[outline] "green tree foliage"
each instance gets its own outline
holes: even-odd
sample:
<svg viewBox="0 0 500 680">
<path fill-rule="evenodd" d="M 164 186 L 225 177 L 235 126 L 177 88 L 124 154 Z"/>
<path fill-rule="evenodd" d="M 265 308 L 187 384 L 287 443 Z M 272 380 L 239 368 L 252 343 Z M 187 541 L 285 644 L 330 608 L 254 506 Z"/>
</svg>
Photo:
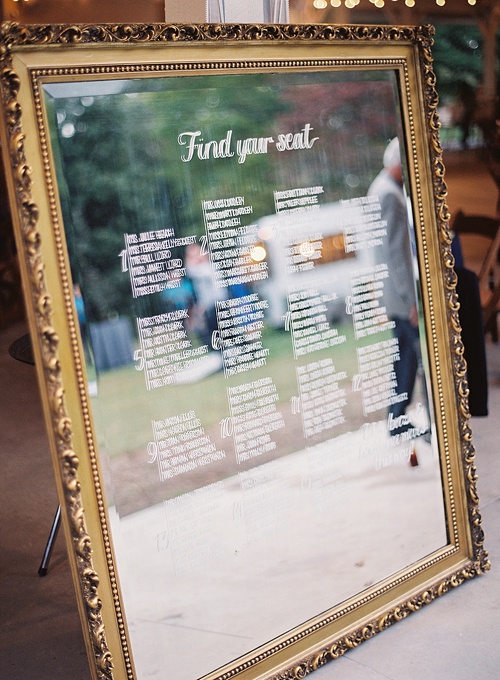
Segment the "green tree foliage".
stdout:
<svg viewBox="0 0 500 680">
<path fill-rule="evenodd" d="M 115 314 L 137 316 L 158 313 L 159 295 L 148 295 L 131 303 L 130 279 L 121 269 L 124 235 L 171 228 L 177 237 L 196 235 L 200 239 L 205 232 L 202 200 L 242 196 L 252 205 L 252 221 L 275 212 L 273 191 L 314 184 L 325 186 L 324 203 L 363 194 L 381 165 L 382 153 L 389 139 L 398 133 L 395 75 L 391 72 L 299 74 L 254 74 L 218 76 L 184 76 L 89 83 L 49 89 L 48 105 L 61 201 L 75 280 L 83 286 L 89 321 L 99 321 Z M 204 142 L 220 143 L 231 133 L 233 153 L 237 140 L 273 137 L 267 152 L 249 154 L 242 164 L 236 154 L 229 157 L 206 156 Z M 278 150 L 279 134 L 297 134 L 307 125 L 320 142 L 304 154 L 292 149 Z M 187 163 L 188 146 L 180 144 L 179 135 L 195 133 L 200 144 L 196 149 Z M 183 259 L 182 248 L 172 256 Z"/>
<path fill-rule="evenodd" d="M 482 59 L 483 40 L 479 28 L 471 24 L 443 25 L 437 24 L 436 29 L 435 43 L 433 49 L 434 66 L 438 82 L 438 90 L 442 100 L 453 99 L 458 96 L 461 84 L 466 84 L 474 89 L 481 83 L 483 70 Z"/>
<path fill-rule="evenodd" d="M 116 313 L 129 314 L 130 283 L 121 270 L 119 254 L 124 248 L 124 234 L 174 227 L 177 236 L 204 233 L 200 200 L 244 194 L 250 188 L 256 175 L 266 178 L 268 160 L 266 156 L 249 156 L 245 163 L 244 182 L 234 174 L 234 159 L 199 159 L 196 154 L 190 163 L 182 163 L 181 156 L 185 151 L 177 142 L 179 134 L 188 131 L 201 131 L 204 142 L 221 140 L 230 128 L 235 139 L 265 134 L 272 122 L 287 106 L 263 83 L 254 88 L 248 77 L 243 84 L 237 75 L 214 87 L 206 77 L 201 88 L 199 78 L 178 78 L 124 82 L 121 91 L 105 95 L 55 98 L 49 102 L 49 111 L 52 115 L 53 144 L 65 223 L 75 279 L 90 284 L 84 286 L 91 294 L 85 299 L 90 320 L 100 320 Z M 253 208 L 257 214 L 265 214 L 273 208 L 267 196 L 257 195 Z M 155 310 L 135 308 L 134 313 L 150 313 Z M 142 300 L 135 305 L 149 306 L 155 302 Z"/>
</svg>

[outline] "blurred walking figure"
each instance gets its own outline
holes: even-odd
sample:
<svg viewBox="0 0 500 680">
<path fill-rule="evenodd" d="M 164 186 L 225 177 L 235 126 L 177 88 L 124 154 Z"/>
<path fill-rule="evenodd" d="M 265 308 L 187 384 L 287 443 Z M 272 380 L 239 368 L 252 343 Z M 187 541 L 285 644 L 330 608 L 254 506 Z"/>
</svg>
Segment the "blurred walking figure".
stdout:
<svg viewBox="0 0 500 680">
<path fill-rule="evenodd" d="M 382 245 L 377 247 L 377 261 L 389 265 L 389 276 L 384 283 L 384 303 L 388 315 L 395 325 L 393 332 L 399 343 L 399 359 L 394 362 L 394 370 L 397 382 L 397 393 L 402 400 L 389 406 L 388 425 L 391 436 L 399 435 L 414 428 L 405 412 L 412 398 L 420 358 L 418 346 L 419 338 L 415 282 L 408 217 L 407 203 L 403 188 L 403 176 L 399 142 L 395 137 L 386 148 L 383 158 L 383 168 L 369 188 L 368 195 L 377 196 L 381 207 L 381 219 L 386 222 L 387 233 Z M 419 431 L 411 434 L 417 436 L 424 433 Z"/>
</svg>

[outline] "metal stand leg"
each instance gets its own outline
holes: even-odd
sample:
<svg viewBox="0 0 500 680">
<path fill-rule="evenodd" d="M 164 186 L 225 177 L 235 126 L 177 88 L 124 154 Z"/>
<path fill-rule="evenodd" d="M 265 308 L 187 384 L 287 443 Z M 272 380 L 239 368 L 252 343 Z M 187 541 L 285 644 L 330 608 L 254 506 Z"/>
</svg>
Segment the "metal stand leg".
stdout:
<svg viewBox="0 0 500 680">
<path fill-rule="evenodd" d="M 38 576 L 46 576 L 50 559 L 54 545 L 58 532 L 60 524 L 61 516 L 61 509 L 59 505 L 55 514 L 48 540 L 45 549 L 40 566 L 38 572 Z"/>
</svg>

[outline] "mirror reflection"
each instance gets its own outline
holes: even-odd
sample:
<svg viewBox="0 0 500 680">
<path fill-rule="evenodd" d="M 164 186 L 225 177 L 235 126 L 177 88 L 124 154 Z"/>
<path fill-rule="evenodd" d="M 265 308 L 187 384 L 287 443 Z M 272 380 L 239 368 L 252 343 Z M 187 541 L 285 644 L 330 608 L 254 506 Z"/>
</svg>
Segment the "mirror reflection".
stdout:
<svg viewBox="0 0 500 680">
<path fill-rule="evenodd" d="M 447 536 L 411 205 L 409 196 L 397 73 L 392 70 L 187 76 L 45 84 L 44 90 L 96 433 L 118 572 L 138 678 L 199 678 L 399 572 L 446 544 Z"/>
</svg>

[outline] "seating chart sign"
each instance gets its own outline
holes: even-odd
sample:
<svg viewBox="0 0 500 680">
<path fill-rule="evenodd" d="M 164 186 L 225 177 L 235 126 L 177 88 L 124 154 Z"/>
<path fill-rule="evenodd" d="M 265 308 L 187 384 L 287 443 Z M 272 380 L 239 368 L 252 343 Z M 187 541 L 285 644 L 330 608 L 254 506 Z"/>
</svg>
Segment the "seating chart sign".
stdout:
<svg viewBox="0 0 500 680">
<path fill-rule="evenodd" d="M 411 55 L 425 34 L 402 33 L 398 50 L 390 33 L 378 47 L 338 38 L 338 44 L 304 37 L 310 53 L 288 37 L 289 42 L 189 39 L 188 27 L 177 45 L 131 41 L 125 48 L 110 28 L 105 41 L 83 38 L 78 49 L 62 45 L 33 49 L 13 48 L 36 105 L 26 124 L 38 134 L 43 152 L 30 161 L 42 187 L 32 188 L 52 226 L 42 238 L 42 254 L 58 346 L 36 310 L 31 316 L 40 340 L 38 364 L 48 366 L 51 351 L 60 356 L 61 375 L 40 377 L 51 409 L 60 380 L 62 417 L 56 420 L 53 442 L 74 537 L 86 545 L 74 557 L 92 642 L 91 665 L 96 678 L 297 678 L 348 649 L 348 635 L 360 635 L 352 613 L 367 621 L 384 601 L 386 619 L 373 619 L 361 637 L 368 638 L 397 619 L 397 607 L 411 611 L 407 593 L 431 579 L 444 590 L 460 554 L 469 553 L 465 498 L 451 507 L 452 488 L 464 473 L 460 458 L 463 443 L 455 425 L 467 412 L 456 413 L 457 367 L 453 365 L 448 336 L 453 311 L 446 292 L 443 252 L 432 185 L 422 138 L 427 122 L 419 108 L 422 89 Z M 81 470 L 68 473 L 71 449 Z M 87 575 L 94 570 L 104 585 L 88 584 Z M 26 279 L 33 281 L 35 265 L 27 258 Z M 8 110 L 5 139 L 12 145 Z M 92 596 L 100 601 L 90 616 Z M 67 426 L 72 438 L 61 444 Z"/>
</svg>

